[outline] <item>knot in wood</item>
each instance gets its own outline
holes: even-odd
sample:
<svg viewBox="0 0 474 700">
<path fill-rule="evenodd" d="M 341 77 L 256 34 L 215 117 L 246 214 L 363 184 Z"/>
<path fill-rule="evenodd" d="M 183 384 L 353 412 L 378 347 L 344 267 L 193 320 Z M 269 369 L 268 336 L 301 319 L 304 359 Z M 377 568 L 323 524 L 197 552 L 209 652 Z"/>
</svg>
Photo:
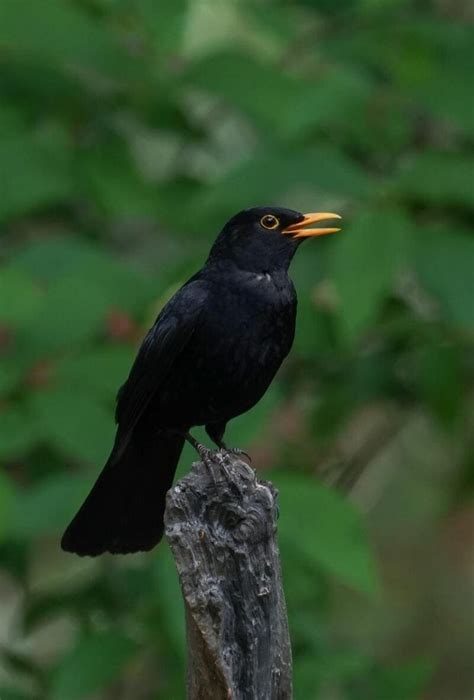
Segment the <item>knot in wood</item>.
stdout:
<svg viewBox="0 0 474 700">
<path fill-rule="evenodd" d="M 232 538 L 236 543 L 248 541 L 254 544 L 269 537 L 274 531 L 274 519 L 271 513 L 274 508 L 274 499 L 273 494 L 267 486 L 258 484 L 254 481 L 250 488 L 238 490 L 232 488 L 228 485 L 221 484 L 215 496 L 208 493 L 211 499 L 206 509 L 204 516 L 205 521 L 209 523 L 215 535 L 221 538 L 228 536 Z"/>
<path fill-rule="evenodd" d="M 188 699 L 193 700 L 208 698 L 215 700 L 291 700 L 291 655 L 276 536 L 277 492 L 270 483 L 257 481 L 254 471 L 245 463 L 234 456 L 211 464 L 195 463 L 191 472 L 169 491 L 165 516 L 166 534 L 175 558 L 185 602 L 188 644 Z"/>
</svg>

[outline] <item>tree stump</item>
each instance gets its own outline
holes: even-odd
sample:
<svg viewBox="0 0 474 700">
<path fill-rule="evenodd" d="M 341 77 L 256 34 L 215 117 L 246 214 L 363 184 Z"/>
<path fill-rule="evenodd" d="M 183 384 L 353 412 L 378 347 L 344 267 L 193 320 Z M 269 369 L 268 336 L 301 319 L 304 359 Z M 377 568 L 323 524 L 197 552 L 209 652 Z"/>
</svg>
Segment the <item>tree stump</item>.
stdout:
<svg viewBox="0 0 474 700">
<path fill-rule="evenodd" d="M 213 453 L 212 463 L 195 462 L 190 472 L 168 492 L 165 519 L 165 531 L 175 559 L 185 606 L 188 655 L 187 700 L 289 700 L 292 696 L 292 682 L 291 651 L 276 534 L 277 492 L 271 483 L 257 480 L 254 470 L 241 459 L 226 453 Z"/>
</svg>

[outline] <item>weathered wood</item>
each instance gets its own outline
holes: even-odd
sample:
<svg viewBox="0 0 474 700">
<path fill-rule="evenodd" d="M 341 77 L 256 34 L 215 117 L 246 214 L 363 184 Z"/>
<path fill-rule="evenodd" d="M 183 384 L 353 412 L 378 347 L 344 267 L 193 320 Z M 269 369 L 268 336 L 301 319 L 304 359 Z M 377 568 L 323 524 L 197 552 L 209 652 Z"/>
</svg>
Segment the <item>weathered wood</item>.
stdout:
<svg viewBox="0 0 474 700">
<path fill-rule="evenodd" d="M 192 700 L 285 700 L 292 698 L 291 653 L 278 549 L 276 540 L 277 492 L 269 482 L 258 481 L 253 470 L 239 458 L 229 455 L 224 462 L 217 459 L 210 464 L 195 462 L 191 471 L 168 492 L 165 518 L 166 534 L 176 562 L 185 605 L 188 653 L 187 699 Z"/>
</svg>

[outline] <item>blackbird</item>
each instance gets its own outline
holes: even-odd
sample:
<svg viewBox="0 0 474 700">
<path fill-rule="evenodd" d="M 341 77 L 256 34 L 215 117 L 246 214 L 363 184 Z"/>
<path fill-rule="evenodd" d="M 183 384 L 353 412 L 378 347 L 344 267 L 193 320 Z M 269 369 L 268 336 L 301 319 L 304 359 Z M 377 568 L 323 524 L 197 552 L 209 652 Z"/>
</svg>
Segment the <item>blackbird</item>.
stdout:
<svg viewBox="0 0 474 700">
<path fill-rule="evenodd" d="M 310 228 L 312 224 L 328 219 L 340 219 L 336 213 L 305 214 L 279 207 L 258 207 L 242 211 L 229 220 L 218 236 L 202 269 L 189 279 L 164 307 L 143 341 L 127 379 L 118 392 L 116 411 L 117 433 L 109 459 L 84 503 L 66 530 L 61 543 L 62 549 L 81 555 L 95 556 L 105 552 L 126 553 L 150 550 L 162 537 L 166 494 L 171 486 L 185 440 L 189 440 L 205 459 L 211 452 L 188 433 L 193 426 L 204 425 L 208 435 L 220 450 L 228 450 L 223 440 L 227 422 L 253 407 L 264 394 L 293 343 L 297 302 L 294 286 L 288 275 L 289 265 L 300 244 L 308 238 L 338 231 L 338 228 Z"/>
</svg>

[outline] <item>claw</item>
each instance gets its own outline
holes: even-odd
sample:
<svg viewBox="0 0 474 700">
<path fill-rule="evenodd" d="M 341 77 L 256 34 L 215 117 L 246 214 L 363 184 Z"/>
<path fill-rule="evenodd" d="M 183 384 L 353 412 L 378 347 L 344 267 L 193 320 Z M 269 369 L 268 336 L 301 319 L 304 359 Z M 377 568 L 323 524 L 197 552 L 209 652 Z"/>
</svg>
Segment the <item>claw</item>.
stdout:
<svg viewBox="0 0 474 700">
<path fill-rule="evenodd" d="M 196 448 L 202 461 L 208 469 L 214 483 L 216 482 L 216 476 L 213 470 L 213 466 L 216 465 L 220 466 L 228 481 L 231 481 L 231 477 L 228 471 L 227 466 L 228 460 L 227 451 L 220 450 L 211 450 L 201 443 L 196 443 Z"/>
<path fill-rule="evenodd" d="M 240 448 L 228 448 L 227 451 L 228 453 L 233 454 L 237 456 L 244 456 L 251 462 L 252 462 L 252 458 L 250 456 L 247 452 Z"/>
</svg>

